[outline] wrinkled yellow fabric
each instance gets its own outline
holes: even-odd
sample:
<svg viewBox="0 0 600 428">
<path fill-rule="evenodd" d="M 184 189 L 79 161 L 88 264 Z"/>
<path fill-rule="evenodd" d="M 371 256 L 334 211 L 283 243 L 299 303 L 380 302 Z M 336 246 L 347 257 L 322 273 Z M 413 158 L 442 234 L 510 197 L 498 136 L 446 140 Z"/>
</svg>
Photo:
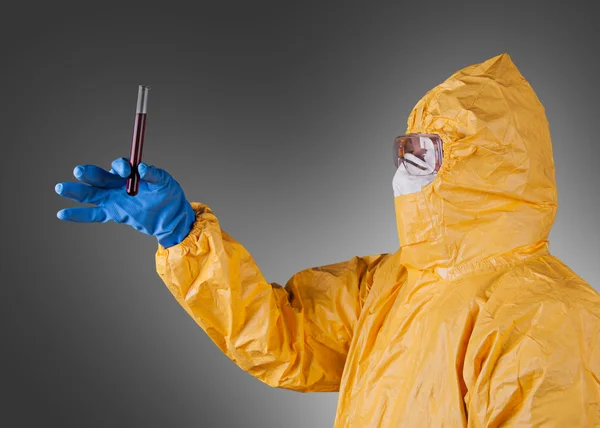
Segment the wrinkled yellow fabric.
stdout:
<svg viewBox="0 0 600 428">
<path fill-rule="evenodd" d="M 197 218 L 191 234 L 180 244 L 167 249 L 159 247 L 156 255 L 157 271 L 179 303 L 232 361 L 268 385 L 300 391 L 340 391 L 335 427 L 465 427 L 528 426 L 561 427 L 600 426 L 600 297 L 596 291 L 548 251 L 548 235 L 556 214 L 557 198 L 550 133 L 543 105 L 506 53 L 459 71 L 422 97 L 410 115 L 407 132 L 438 133 L 444 140 L 444 163 L 435 180 L 420 192 L 394 198 L 401 249 L 397 253 L 354 258 L 346 262 L 306 270 L 294 275 L 284 287 L 266 282 L 247 250 L 222 230 L 217 219 L 206 205 L 193 203 Z"/>
</svg>

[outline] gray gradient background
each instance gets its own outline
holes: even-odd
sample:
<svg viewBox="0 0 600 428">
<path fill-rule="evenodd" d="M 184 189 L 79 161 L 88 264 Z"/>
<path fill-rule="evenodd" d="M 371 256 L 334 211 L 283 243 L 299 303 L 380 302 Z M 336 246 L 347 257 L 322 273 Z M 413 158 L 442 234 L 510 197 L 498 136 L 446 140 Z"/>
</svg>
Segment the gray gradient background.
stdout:
<svg viewBox="0 0 600 428">
<path fill-rule="evenodd" d="M 58 181 L 74 181 L 71 172 L 77 164 L 92 163 L 107 167 L 114 158 L 127 155 L 131 136 L 137 84 L 151 85 L 144 159 L 171 172 L 183 186 L 189 199 L 210 204 L 223 227 L 252 253 L 268 280 L 283 283 L 296 271 L 361 255 L 395 251 L 399 247 L 393 210 L 391 140 L 405 130 L 407 114 L 422 95 L 458 69 L 508 51 L 547 109 L 553 138 L 560 206 L 551 237 L 551 251 L 598 289 L 600 281 L 598 210 L 600 206 L 597 141 L 600 107 L 597 10 L 582 1 L 559 7 L 477 2 L 396 2 L 394 6 L 291 3 L 196 3 L 194 9 L 176 8 L 170 2 L 138 14 L 122 6 L 109 10 L 102 4 L 64 7 L 58 4 L 3 10 L 1 33 L 2 251 L 1 262 L 2 374 L 1 426 L 236 427 L 329 427 L 333 424 L 338 394 L 303 394 L 269 388 L 234 366 L 177 304 L 154 270 L 155 239 L 117 224 L 81 225 L 57 221 L 55 211 L 72 204 L 53 193 Z"/>
</svg>

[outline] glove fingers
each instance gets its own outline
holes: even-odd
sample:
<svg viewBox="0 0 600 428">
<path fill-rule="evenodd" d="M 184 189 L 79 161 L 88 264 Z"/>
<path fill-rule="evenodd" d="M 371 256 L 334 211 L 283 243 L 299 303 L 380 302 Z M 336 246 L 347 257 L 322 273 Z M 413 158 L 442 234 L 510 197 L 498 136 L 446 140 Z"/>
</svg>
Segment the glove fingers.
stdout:
<svg viewBox="0 0 600 428">
<path fill-rule="evenodd" d="M 110 190 L 91 186 L 85 184 L 65 182 L 67 183 L 60 183 L 55 186 L 56 193 L 62 196 L 80 203 L 100 204 L 109 194 Z"/>
<path fill-rule="evenodd" d="M 124 181 L 123 178 L 116 174 L 107 171 L 95 165 L 79 165 L 73 170 L 73 175 L 80 181 L 95 187 L 106 188 L 115 188 L 124 185 Z"/>
<path fill-rule="evenodd" d="M 166 184 L 170 176 L 166 171 L 144 163 L 140 163 L 138 166 L 138 170 L 141 179 L 149 183 L 159 185 Z"/>
<path fill-rule="evenodd" d="M 62 220 L 67 221 L 82 223 L 105 222 L 111 220 L 106 212 L 103 208 L 97 207 L 87 207 L 85 208 L 69 208 L 61 210 L 57 213 L 57 217 Z"/>
<path fill-rule="evenodd" d="M 123 178 L 128 178 L 131 174 L 131 166 L 127 158 L 119 158 L 114 160 L 111 165 L 112 169 L 111 170 L 119 176 Z"/>
</svg>

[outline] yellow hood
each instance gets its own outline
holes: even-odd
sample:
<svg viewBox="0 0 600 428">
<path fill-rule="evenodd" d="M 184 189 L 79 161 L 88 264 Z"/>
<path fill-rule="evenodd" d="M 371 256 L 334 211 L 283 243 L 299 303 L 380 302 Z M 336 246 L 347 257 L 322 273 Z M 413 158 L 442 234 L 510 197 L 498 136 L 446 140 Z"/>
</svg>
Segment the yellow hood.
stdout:
<svg viewBox="0 0 600 428">
<path fill-rule="evenodd" d="M 431 90 L 419 101 L 409 116 L 407 132 L 436 133 L 444 140 L 444 158 L 442 167 L 434 181 L 416 194 L 395 197 L 398 231 L 401 244 L 401 261 L 408 267 L 419 269 L 432 268 L 442 277 L 470 270 L 482 264 L 494 263 L 494 257 L 508 253 L 525 254 L 545 247 L 557 208 L 557 194 L 550 131 L 544 108 L 532 88 L 519 71 L 508 54 L 502 54 L 479 64 L 467 67 L 455 73 L 444 82 Z"/>
</svg>

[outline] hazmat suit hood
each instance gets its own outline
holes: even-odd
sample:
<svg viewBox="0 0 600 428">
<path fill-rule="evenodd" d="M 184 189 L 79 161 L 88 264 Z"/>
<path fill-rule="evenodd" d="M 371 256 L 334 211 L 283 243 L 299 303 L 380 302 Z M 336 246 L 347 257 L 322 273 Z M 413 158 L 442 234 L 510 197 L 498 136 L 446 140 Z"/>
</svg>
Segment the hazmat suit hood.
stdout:
<svg viewBox="0 0 600 428">
<path fill-rule="evenodd" d="M 428 92 L 415 106 L 408 119 L 407 133 L 433 133 L 441 136 L 444 144 L 444 160 L 436 178 L 418 193 L 394 197 L 402 263 L 418 270 L 431 268 L 443 278 L 493 262 L 496 257 L 508 253 L 519 256 L 548 247 L 547 239 L 558 207 L 554 165 L 549 127 L 544 108 L 532 88 L 506 53 L 481 63 L 464 68 Z"/>
</svg>

